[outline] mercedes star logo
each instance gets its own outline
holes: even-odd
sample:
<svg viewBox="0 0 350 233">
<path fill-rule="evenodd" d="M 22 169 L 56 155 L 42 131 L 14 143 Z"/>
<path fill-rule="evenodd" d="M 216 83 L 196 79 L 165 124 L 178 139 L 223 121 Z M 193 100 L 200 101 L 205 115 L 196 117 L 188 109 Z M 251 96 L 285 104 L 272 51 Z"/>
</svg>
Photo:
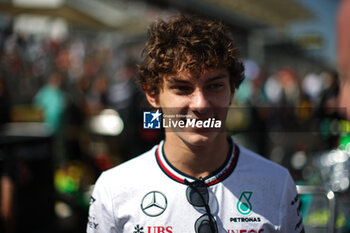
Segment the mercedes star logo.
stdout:
<svg viewBox="0 0 350 233">
<path fill-rule="evenodd" d="M 147 215 L 151 217 L 155 217 L 160 215 L 164 212 L 167 207 L 167 200 L 165 196 L 165 195 L 158 191 L 153 191 L 148 193 L 143 197 L 142 201 L 141 206 L 142 211 Z"/>
</svg>

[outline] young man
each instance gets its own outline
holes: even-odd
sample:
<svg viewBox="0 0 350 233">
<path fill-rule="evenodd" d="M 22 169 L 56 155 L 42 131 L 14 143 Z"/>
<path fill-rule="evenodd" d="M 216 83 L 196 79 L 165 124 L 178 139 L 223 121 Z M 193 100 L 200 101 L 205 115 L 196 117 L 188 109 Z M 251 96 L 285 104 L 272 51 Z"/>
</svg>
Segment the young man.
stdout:
<svg viewBox="0 0 350 233">
<path fill-rule="evenodd" d="M 226 28 L 219 22 L 201 19 L 194 17 L 180 15 L 167 22 L 161 21 L 154 23 L 149 31 L 149 38 L 144 51 L 143 61 L 139 68 L 139 80 L 149 102 L 154 107 L 161 110 L 164 118 L 168 116 L 176 116 L 168 120 L 173 122 L 182 120 L 186 128 L 178 122 L 177 127 L 165 127 L 165 140 L 146 153 L 136 158 L 103 173 L 96 183 L 91 202 L 87 232 L 150 233 L 210 233 L 224 232 L 233 233 L 265 233 L 270 232 L 299 233 L 304 231 L 299 210 L 299 203 L 295 185 L 287 170 L 236 144 L 225 132 L 224 128 L 227 111 L 236 89 L 243 79 L 243 67 Z M 204 125 L 210 121 L 215 122 Z"/>
</svg>

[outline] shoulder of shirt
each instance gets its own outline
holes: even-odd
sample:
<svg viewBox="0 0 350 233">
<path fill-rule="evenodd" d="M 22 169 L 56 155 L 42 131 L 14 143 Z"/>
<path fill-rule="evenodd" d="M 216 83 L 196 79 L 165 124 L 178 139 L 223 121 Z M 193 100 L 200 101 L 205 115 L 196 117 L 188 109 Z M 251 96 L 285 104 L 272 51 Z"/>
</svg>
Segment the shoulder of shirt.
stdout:
<svg viewBox="0 0 350 233">
<path fill-rule="evenodd" d="M 124 177 L 131 174 L 136 171 L 139 172 L 138 169 L 142 169 L 147 170 L 150 165 L 150 163 L 155 163 L 155 151 L 158 145 L 155 145 L 153 148 L 146 152 L 142 154 L 120 164 L 112 168 L 105 171 L 101 174 L 100 178 L 105 179 L 114 179 L 119 175 L 123 175 Z"/>
<path fill-rule="evenodd" d="M 238 162 L 239 166 L 248 166 L 255 169 L 253 170 L 256 172 L 260 171 L 269 174 L 280 174 L 285 176 L 289 176 L 289 172 L 288 169 L 279 164 L 268 159 L 240 145 L 236 144 L 238 147 L 240 151 L 239 160 Z"/>
</svg>

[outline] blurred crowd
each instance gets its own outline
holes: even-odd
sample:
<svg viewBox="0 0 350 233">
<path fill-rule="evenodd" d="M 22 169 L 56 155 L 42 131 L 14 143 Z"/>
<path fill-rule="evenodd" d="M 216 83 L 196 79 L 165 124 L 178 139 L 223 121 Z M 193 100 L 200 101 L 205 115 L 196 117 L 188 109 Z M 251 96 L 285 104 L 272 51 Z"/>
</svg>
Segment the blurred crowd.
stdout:
<svg viewBox="0 0 350 233">
<path fill-rule="evenodd" d="M 271 152 L 271 148 L 267 148 L 270 144 L 264 139 L 269 138 L 263 133 L 289 133 L 291 136 L 294 133 L 317 134 L 325 139 L 326 143 L 319 144 L 316 149 L 312 142 L 300 140 L 300 143 L 293 141 L 289 142 L 298 147 L 302 147 L 309 152 L 317 150 L 325 150 L 336 147 L 338 143 L 336 139 L 343 130 L 340 125 L 343 114 L 343 110 L 338 107 L 337 101 L 339 90 L 339 79 L 336 71 L 325 69 L 320 72 L 305 72 L 301 73 L 296 67 L 292 67 L 287 64 L 284 68 L 274 71 L 269 71 L 252 60 L 245 60 L 245 80 L 240 87 L 235 95 L 235 101 L 233 106 L 232 121 L 232 133 L 243 132 L 260 133 L 263 138 L 250 143 L 254 149 L 263 155 L 268 156 Z M 237 117 L 237 112 L 244 115 L 244 117 Z M 294 152 L 298 148 L 293 148 Z"/>
<path fill-rule="evenodd" d="M 6 111 L 2 112 L 3 121 L 43 121 L 48 124 L 54 134 L 63 128 L 63 124 L 71 126 L 81 125 L 90 117 L 99 114 L 103 109 L 110 108 L 115 109 L 128 127 L 127 121 L 132 122 L 136 116 L 137 109 L 144 106 L 143 99 L 134 80 L 136 72 L 136 63 L 141 51 L 137 49 L 141 44 L 123 46 L 119 43 L 112 44 L 98 35 L 94 35 L 89 39 L 85 36 L 75 36 L 62 40 L 58 40 L 37 36 L 24 36 L 13 33 L 8 29 L 4 29 L 1 34 L 0 44 L 1 54 L 1 82 L 4 90 L 1 95 L 2 105 Z M 31 114 L 30 110 L 39 110 L 42 114 Z"/>
<path fill-rule="evenodd" d="M 34 232 L 84 232 L 91 188 L 99 173 L 148 149 L 152 145 L 160 140 L 160 132 L 143 132 L 140 112 L 146 105 L 135 81 L 136 63 L 140 53 L 137 45 L 130 44 L 126 46 L 117 43 L 112 46 L 104 36 L 94 34 L 75 36 L 62 40 L 56 40 L 39 36 L 24 36 L 11 32 L 10 26 L 0 32 L 0 139 L 1 211 L 0 232 L 27 232 L 29 227 Z"/>
</svg>

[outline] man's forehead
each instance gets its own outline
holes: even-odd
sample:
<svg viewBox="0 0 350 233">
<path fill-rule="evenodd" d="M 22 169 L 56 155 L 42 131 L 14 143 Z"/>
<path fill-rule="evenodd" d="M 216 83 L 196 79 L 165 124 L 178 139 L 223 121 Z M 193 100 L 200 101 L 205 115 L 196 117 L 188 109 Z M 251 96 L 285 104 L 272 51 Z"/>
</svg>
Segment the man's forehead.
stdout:
<svg viewBox="0 0 350 233">
<path fill-rule="evenodd" d="M 185 71 L 181 71 L 177 73 L 164 75 L 164 79 L 168 82 L 182 82 L 194 80 L 208 80 L 228 77 L 228 73 L 227 69 L 208 69 L 202 72 Z"/>
</svg>

